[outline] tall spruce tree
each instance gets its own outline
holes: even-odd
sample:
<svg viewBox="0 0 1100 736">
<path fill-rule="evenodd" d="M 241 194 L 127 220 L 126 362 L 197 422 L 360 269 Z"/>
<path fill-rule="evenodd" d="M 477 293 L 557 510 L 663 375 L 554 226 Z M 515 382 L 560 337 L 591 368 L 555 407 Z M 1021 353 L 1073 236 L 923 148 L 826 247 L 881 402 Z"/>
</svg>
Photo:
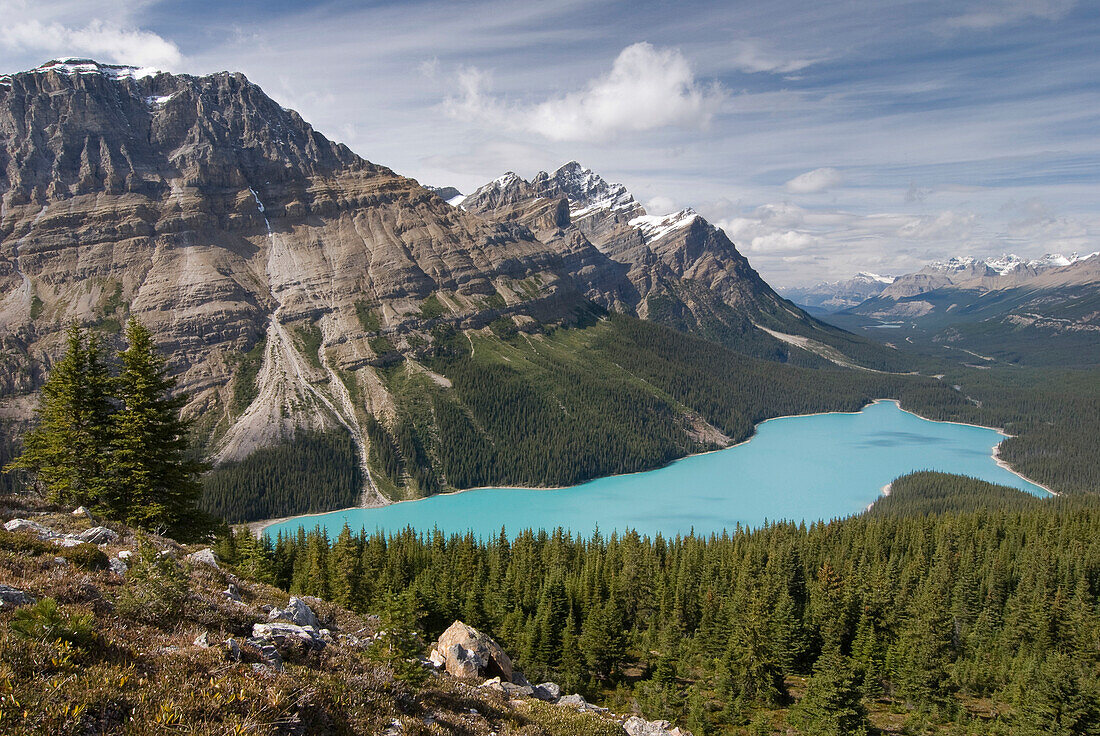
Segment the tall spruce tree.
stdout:
<svg viewBox="0 0 1100 736">
<path fill-rule="evenodd" d="M 790 720 L 801 732 L 818 736 L 857 736 L 868 733 L 871 729 L 857 679 L 847 659 L 837 649 L 829 649 L 823 653 L 816 663 L 804 697 L 791 711 Z"/>
<path fill-rule="evenodd" d="M 162 531 L 186 532 L 199 518 L 195 510 L 202 491 L 197 476 L 203 465 L 188 457 L 190 423 L 181 418 L 180 411 L 187 399 L 185 395 L 170 395 L 176 381 L 169 377 L 163 359 L 158 355 L 150 332 L 137 319 L 131 319 L 126 330 L 127 349 L 120 353 L 120 373 L 116 380 L 116 395 L 121 405 L 112 417 L 111 463 L 112 487 L 110 503 L 114 516 L 140 527 Z"/>
<path fill-rule="evenodd" d="M 89 506 L 102 511 L 107 504 L 107 490 L 110 486 L 107 476 L 110 418 L 113 408 L 110 398 L 111 379 L 102 355 L 99 339 L 94 333 L 88 334 L 74 323 L 66 332 L 67 351 L 50 373 L 42 391 L 36 426 L 23 437 L 23 453 L 4 470 L 26 470 L 47 497 L 58 503 Z"/>
</svg>

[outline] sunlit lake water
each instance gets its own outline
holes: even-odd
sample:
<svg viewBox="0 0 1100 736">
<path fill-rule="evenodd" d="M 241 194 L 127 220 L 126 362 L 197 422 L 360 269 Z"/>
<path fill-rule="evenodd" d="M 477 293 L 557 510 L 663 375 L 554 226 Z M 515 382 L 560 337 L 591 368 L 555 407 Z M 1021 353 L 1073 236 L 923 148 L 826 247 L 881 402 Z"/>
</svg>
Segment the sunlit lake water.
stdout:
<svg viewBox="0 0 1100 736">
<path fill-rule="evenodd" d="M 334 537 L 346 522 L 354 529 L 397 531 L 409 526 L 419 531 L 472 532 L 484 538 L 498 533 L 503 525 L 510 534 L 526 528 L 564 528 L 587 535 L 598 526 L 601 531 L 636 529 L 642 534 L 714 533 L 737 525 L 758 526 L 766 520 L 824 520 L 860 512 L 880 496 L 881 488 L 899 476 L 915 470 L 935 470 L 968 475 L 1045 496 L 1044 489 L 997 465 L 991 453 L 1004 436 L 993 429 L 930 421 L 901 410 L 895 402 L 876 402 L 853 414 L 836 413 L 774 419 L 761 424 L 751 441 L 717 452 L 690 457 L 649 472 L 602 478 L 569 488 L 540 490 L 493 488 L 446 494 L 376 509 L 355 509 L 292 519 L 267 527 L 268 534 L 322 526 Z"/>
</svg>

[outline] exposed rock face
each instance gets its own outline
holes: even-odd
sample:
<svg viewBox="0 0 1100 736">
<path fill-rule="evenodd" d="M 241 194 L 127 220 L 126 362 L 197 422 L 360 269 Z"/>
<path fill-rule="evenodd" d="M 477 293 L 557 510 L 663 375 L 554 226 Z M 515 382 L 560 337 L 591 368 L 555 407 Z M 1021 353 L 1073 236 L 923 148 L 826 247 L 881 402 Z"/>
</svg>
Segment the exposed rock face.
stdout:
<svg viewBox="0 0 1100 736">
<path fill-rule="evenodd" d="M 819 328 L 815 321 L 785 302 L 758 275 L 723 232 L 689 209 L 665 216 L 650 216 L 621 184 L 612 184 L 573 161 L 551 173 L 541 172 L 529 182 L 511 173 L 491 182 L 464 199 L 460 207 L 492 219 L 523 223 L 561 255 L 570 275 L 589 298 L 605 307 L 690 330 L 718 324 L 752 330 L 751 323 L 783 324 L 787 332 L 812 332 Z"/>
<path fill-rule="evenodd" d="M 632 716 L 625 721 L 623 728 L 629 736 L 691 736 L 690 732 L 674 727 L 667 721 L 647 721 L 637 716 Z"/>
<path fill-rule="evenodd" d="M 513 680 L 512 662 L 508 656 L 494 640 L 460 621 L 456 621 L 440 636 L 433 649 L 442 656 L 446 671 L 453 676 L 465 679 L 487 678 L 496 676 L 509 683 Z"/>
<path fill-rule="evenodd" d="M 579 296 L 556 254 L 518 224 L 495 225 L 451 206 L 415 182 L 362 159 L 316 132 L 295 112 L 281 107 L 240 74 L 221 73 L 197 78 L 68 59 L 0 79 L 0 369 L 0 398 L 32 391 L 61 350 L 60 327 L 72 320 L 114 332 L 131 315 L 149 325 L 192 401 L 188 411 L 214 415 L 219 460 L 241 459 L 255 449 L 291 437 L 298 428 L 344 429 L 352 433 L 364 462 L 368 449 L 361 426 L 365 415 L 387 412 L 385 389 L 369 368 L 392 359 L 379 336 L 406 354 L 430 348 L 434 321 L 481 326 L 503 313 L 522 311 L 545 318 L 568 313 Z M 234 406 L 233 370 L 261 340 L 263 357 L 253 392 L 247 405 Z M 443 309 L 430 320 L 421 315 L 421 305 L 433 295 Z"/>
<path fill-rule="evenodd" d="M 80 533 L 77 536 L 81 541 L 97 545 L 114 543 L 120 540 L 120 535 L 116 532 L 106 527 L 101 526 L 97 526 Z"/>
<path fill-rule="evenodd" d="M 291 597 L 285 609 L 273 609 L 269 614 L 269 621 L 285 621 L 300 626 L 320 629 L 321 625 L 316 616 L 308 605 L 298 597 Z"/>
</svg>

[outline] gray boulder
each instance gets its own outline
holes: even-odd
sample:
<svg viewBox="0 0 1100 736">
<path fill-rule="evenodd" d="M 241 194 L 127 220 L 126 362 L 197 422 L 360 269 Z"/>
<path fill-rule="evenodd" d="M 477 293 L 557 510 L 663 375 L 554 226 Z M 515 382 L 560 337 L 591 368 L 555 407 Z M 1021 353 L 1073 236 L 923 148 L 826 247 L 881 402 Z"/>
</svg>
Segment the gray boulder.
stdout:
<svg viewBox="0 0 1100 736">
<path fill-rule="evenodd" d="M 191 562 L 197 564 L 202 564 L 210 566 L 216 569 L 220 569 L 215 556 L 211 548 L 205 548 L 194 553 L 187 555 L 186 559 Z"/>
<path fill-rule="evenodd" d="M 78 535 L 77 538 L 84 542 L 97 545 L 104 544 L 110 544 L 118 542 L 121 538 L 118 533 L 104 526 L 97 526 L 86 530 Z"/>
<path fill-rule="evenodd" d="M 625 721 L 623 727 L 629 736 L 691 736 L 690 732 L 675 728 L 667 721 L 662 720 L 654 721 L 648 721 L 637 716 L 632 716 Z"/>
<path fill-rule="evenodd" d="M 475 651 L 465 648 L 460 644 L 452 644 L 444 653 L 446 671 L 453 676 L 462 679 L 476 679 L 486 666 L 485 661 Z"/>
<path fill-rule="evenodd" d="M 468 679 L 485 678 L 500 676 L 502 681 L 512 682 L 513 671 L 511 660 L 500 646 L 490 637 L 481 633 L 460 621 L 455 621 L 440 637 L 433 648 L 443 656 L 446 671 L 454 676 Z M 475 671 L 471 671 L 472 664 L 479 668 Z"/>
<path fill-rule="evenodd" d="M 84 506 L 80 506 L 73 510 L 71 515 L 75 517 L 82 517 L 88 519 L 94 523 L 95 519 L 91 512 Z"/>
<path fill-rule="evenodd" d="M 277 621 L 278 622 L 260 623 L 254 624 L 252 633 L 255 639 L 270 641 L 281 645 L 289 640 L 299 640 L 314 648 L 323 648 L 325 644 L 325 639 L 320 630 L 312 626 L 300 626 L 292 623 Z"/>
<path fill-rule="evenodd" d="M 504 692 L 512 698 L 523 698 L 532 697 L 534 693 L 534 688 L 530 685 L 519 685 L 507 682 L 501 683 Z"/>
<path fill-rule="evenodd" d="M 29 605 L 33 605 L 36 601 L 34 597 L 19 589 L 6 585 L 0 584 L 0 608 L 16 607 Z"/>
<path fill-rule="evenodd" d="M 272 609 L 268 616 L 269 621 L 286 621 L 301 626 L 309 626 L 317 629 L 321 629 L 321 624 L 309 606 L 301 599 L 297 597 L 291 597 L 286 608 L 282 609 Z"/>
<path fill-rule="evenodd" d="M 533 696 L 537 699 L 552 703 L 557 703 L 561 696 L 561 689 L 558 684 L 551 682 L 544 682 L 534 687 Z"/>
<path fill-rule="evenodd" d="M 5 530 L 11 532 L 23 532 L 32 533 L 43 539 L 51 539 L 64 536 L 45 526 L 36 522 L 21 518 L 18 518 L 7 521 L 4 525 Z"/>
<path fill-rule="evenodd" d="M 561 696 L 558 701 L 558 705 L 563 705 L 574 706 L 583 709 L 587 707 L 588 705 L 587 701 L 579 694 L 569 694 L 571 695 Z"/>
<path fill-rule="evenodd" d="M 116 557 L 109 558 L 109 567 L 112 572 L 122 577 L 128 572 L 128 564 L 122 560 Z"/>
</svg>

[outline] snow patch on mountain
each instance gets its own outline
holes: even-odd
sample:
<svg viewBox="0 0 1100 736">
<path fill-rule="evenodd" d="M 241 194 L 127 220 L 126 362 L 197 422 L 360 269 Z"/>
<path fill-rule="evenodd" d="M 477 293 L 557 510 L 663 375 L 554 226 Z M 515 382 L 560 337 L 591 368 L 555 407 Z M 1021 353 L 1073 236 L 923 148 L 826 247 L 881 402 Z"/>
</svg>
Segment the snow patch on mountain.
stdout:
<svg viewBox="0 0 1100 736">
<path fill-rule="evenodd" d="M 661 216 L 644 215 L 631 219 L 628 224 L 640 230 L 647 241 L 657 240 L 674 231 L 690 225 L 699 215 L 691 208 L 687 208 L 672 214 Z"/>
<path fill-rule="evenodd" d="M 1027 260 L 1013 254 L 1004 254 L 994 257 L 982 259 L 971 256 L 952 257 L 946 261 L 937 261 L 929 264 L 925 270 L 936 271 L 948 274 L 960 273 L 984 266 L 1001 276 L 1010 274 L 1021 268 L 1026 267 L 1036 271 L 1071 265 L 1090 256 L 1081 257 L 1075 252 L 1067 256 L 1050 252 L 1037 259 Z"/>
<path fill-rule="evenodd" d="M 892 284 L 896 279 L 898 277 L 885 276 L 865 271 L 860 271 L 853 278 L 853 280 L 868 283 L 880 283 L 886 285 Z"/>
<path fill-rule="evenodd" d="M 152 67 L 137 67 L 124 65 L 102 64 L 91 59 L 71 57 L 64 57 L 59 59 L 52 60 L 30 71 L 32 73 L 44 73 L 52 71 L 68 75 L 75 75 L 98 74 L 115 79 L 138 79 L 157 75 L 162 71 Z"/>
<path fill-rule="evenodd" d="M 571 219 L 579 219 L 598 212 L 607 213 L 630 212 L 639 208 L 638 203 L 621 183 L 609 183 L 593 171 L 573 161 L 562 166 L 553 174 L 546 177 L 548 183 L 556 184 L 558 189 L 564 193 L 569 201 Z"/>
</svg>

